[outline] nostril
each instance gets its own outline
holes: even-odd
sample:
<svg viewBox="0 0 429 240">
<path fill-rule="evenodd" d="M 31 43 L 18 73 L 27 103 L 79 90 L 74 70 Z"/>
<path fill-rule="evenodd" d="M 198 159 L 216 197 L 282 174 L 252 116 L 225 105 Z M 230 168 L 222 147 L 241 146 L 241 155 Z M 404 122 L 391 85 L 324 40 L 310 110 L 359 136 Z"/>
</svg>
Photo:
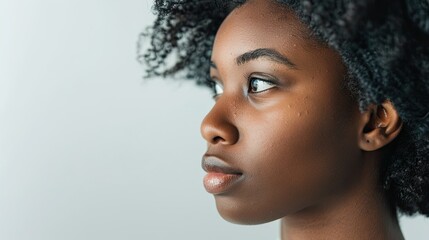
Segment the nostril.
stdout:
<svg viewBox="0 0 429 240">
<path fill-rule="evenodd" d="M 221 138 L 223 137 L 217 136 L 212 139 L 214 145 L 215 144 L 216 144 L 220 142 L 225 141 L 225 139 Z"/>
</svg>

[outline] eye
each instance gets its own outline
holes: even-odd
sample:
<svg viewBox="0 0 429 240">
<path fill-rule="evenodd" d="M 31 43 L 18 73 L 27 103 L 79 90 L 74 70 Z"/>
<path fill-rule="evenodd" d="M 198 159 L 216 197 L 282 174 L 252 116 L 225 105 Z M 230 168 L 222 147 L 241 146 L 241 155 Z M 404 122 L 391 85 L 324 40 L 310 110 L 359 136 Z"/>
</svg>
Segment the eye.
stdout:
<svg viewBox="0 0 429 240">
<path fill-rule="evenodd" d="M 249 92 L 254 93 L 259 93 L 275 87 L 275 84 L 272 82 L 268 80 L 263 79 L 256 77 L 250 77 L 249 80 Z"/>
<path fill-rule="evenodd" d="M 211 97 L 215 98 L 222 94 L 223 92 L 223 87 L 218 81 L 211 79 L 207 80 L 210 82 L 211 90 L 212 88 L 213 96 Z"/>
</svg>

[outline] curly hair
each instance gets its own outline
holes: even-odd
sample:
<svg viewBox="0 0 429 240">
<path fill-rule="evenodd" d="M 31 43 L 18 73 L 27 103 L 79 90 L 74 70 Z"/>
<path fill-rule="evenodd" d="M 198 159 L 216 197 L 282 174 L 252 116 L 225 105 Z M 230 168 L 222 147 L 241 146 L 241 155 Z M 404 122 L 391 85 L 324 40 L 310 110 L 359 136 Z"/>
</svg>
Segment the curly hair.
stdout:
<svg viewBox="0 0 429 240">
<path fill-rule="evenodd" d="M 327 44 L 338 52 L 347 68 L 349 76 L 347 86 L 356 98 L 362 112 L 370 103 L 378 105 L 388 99 L 394 104 L 403 122 L 403 129 L 397 138 L 390 144 L 392 150 L 387 158 L 383 159 L 381 171 L 381 183 L 388 194 L 391 205 L 401 213 L 409 215 L 417 213 L 429 216 L 429 0 L 329 0 L 325 1 L 307 0 L 275 0 L 279 3 L 287 5 L 311 31 L 315 38 Z M 211 50 L 216 32 L 223 20 L 233 9 L 246 2 L 245 0 L 226 1 L 222 0 L 156 0 L 154 7 L 157 17 L 153 25 L 141 34 L 139 42 L 150 39 L 150 46 L 142 50 L 139 44 L 139 60 L 147 66 L 146 77 L 159 76 L 176 76 L 181 73 L 181 78 L 194 80 L 200 85 L 209 85 L 207 78 L 209 72 Z"/>
</svg>

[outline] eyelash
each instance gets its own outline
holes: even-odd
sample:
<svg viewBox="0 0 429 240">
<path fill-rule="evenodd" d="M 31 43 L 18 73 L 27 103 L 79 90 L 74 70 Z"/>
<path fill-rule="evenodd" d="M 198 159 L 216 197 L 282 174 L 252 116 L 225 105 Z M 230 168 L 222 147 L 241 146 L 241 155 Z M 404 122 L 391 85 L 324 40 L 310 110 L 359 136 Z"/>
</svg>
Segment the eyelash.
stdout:
<svg viewBox="0 0 429 240">
<path fill-rule="evenodd" d="M 260 77 L 252 76 L 250 76 L 247 81 L 248 91 L 246 92 L 256 94 L 261 93 L 267 91 L 272 88 L 276 86 L 276 83 L 272 80 L 265 79 Z M 218 87 L 222 89 L 221 91 L 223 92 L 223 90 L 219 82 L 210 78 L 208 81 L 211 89 L 213 93 L 213 99 L 216 99 L 222 93 L 218 93 Z M 259 91 L 252 91 L 253 86 L 251 85 L 257 80 L 264 83 L 265 84 L 269 85 L 269 87 L 263 90 Z"/>
</svg>

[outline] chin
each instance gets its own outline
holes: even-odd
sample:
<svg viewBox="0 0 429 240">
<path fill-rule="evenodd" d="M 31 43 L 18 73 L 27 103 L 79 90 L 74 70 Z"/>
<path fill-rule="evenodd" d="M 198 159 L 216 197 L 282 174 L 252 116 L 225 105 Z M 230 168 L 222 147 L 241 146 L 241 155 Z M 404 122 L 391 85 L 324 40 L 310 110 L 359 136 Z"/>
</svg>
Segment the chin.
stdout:
<svg viewBox="0 0 429 240">
<path fill-rule="evenodd" d="M 271 208 L 264 208 L 255 204 L 249 202 L 243 203 L 237 202 L 222 196 L 215 196 L 216 202 L 216 206 L 219 213 L 222 218 L 227 221 L 235 224 L 248 225 L 255 225 L 267 223 L 279 219 L 285 215 L 279 215 L 277 211 L 276 211 Z"/>
</svg>

